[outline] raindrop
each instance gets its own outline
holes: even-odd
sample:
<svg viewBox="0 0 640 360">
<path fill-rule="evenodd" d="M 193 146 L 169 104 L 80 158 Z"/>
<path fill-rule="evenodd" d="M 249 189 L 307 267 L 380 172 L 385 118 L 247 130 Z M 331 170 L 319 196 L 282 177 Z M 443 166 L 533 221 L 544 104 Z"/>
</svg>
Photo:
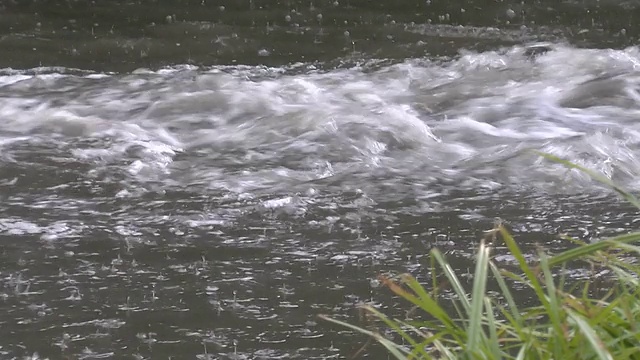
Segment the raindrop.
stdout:
<svg viewBox="0 0 640 360">
<path fill-rule="evenodd" d="M 265 49 L 260 49 L 258 52 L 258 56 L 265 57 L 270 55 L 271 54 L 269 50 Z"/>
<path fill-rule="evenodd" d="M 511 9 L 508 9 L 506 12 L 507 17 L 511 19 L 515 17 L 516 15 L 515 11 Z"/>
<path fill-rule="evenodd" d="M 288 22 L 290 22 L 292 18 L 291 17 L 290 15 L 286 15 L 285 17 L 285 21 Z"/>
</svg>

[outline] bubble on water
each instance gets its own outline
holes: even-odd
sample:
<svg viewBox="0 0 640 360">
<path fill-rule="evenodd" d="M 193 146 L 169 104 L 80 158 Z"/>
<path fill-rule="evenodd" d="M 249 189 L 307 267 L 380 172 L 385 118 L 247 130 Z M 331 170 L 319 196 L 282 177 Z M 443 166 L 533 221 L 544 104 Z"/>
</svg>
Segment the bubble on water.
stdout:
<svg viewBox="0 0 640 360">
<path fill-rule="evenodd" d="M 316 17 L 317 21 L 321 22 L 323 18 L 323 15 L 322 14 L 318 14 Z"/>
<path fill-rule="evenodd" d="M 508 9 L 506 12 L 506 16 L 511 19 L 515 17 L 516 15 L 515 11 L 511 9 Z"/>
<path fill-rule="evenodd" d="M 272 53 L 269 50 L 265 49 L 260 49 L 258 52 L 258 56 L 265 57 L 270 55 Z"/>
<path fill-rule="evenodd" d="M 285 17 L 285 21 L 287 22 L 290 22 L 292 20 L 291 16 L 287 14 Z"/>
</svg>

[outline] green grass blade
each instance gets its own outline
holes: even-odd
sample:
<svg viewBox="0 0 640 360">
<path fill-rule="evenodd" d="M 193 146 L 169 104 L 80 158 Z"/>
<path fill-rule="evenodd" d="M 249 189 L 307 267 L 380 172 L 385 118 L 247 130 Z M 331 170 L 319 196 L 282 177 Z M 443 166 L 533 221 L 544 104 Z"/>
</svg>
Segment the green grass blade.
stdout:
<svg viewBox="0 0 640 360">
<path fill-rule="evenodd" d="M 416 296 L 406 291 L 397 284 L 391 280 L 386 278 L 381 278 L 382 283 L 386 286 L 393 292 L 408 301 L 417 306 L 440 321 L 448 328 L 455 328 L 456 326 L 454 322 L 445 311 L 437 302 L 437 301 L 426 292 L 415 278 L 407 274 L 402 277 L 403 282 L 409 286 L 418 296 Z"/>
<path fill-rule="evenodd" d="M 613 182 L 613 181 L 606 177 L 594 171 L 581 166 L 566 160 L 560 158 L 554 155 L 534 150 L 535 153 L 549 160 L 563 165 L 569 168 L 578 170 L 588 175 L 593 179 L 609 187 L 615 191 L 623 198 L 631 204 L 640 210 L 640 202 L 637 198 L 627 191 Z"/>
<path fill-rule="evenodd" d="M 553 276 L 548 265 L 547 256 L 542 253 L 539 254 L 540 262 L 540 266 L 542 270 L 544 278 L 548 301 L 548 309 L 547 313 L 554 329 L 555 337 L 553 341 L 555 354 L 556 354 L 555 358 L 561 358 L 563 353 L 565 353 L 567 340 L 564 334 L 562 326 L 562 320 L 560 317 L 563 312 L 562 305 L 559 300 Z"/>
<path fill-rule="evenodd" d="M 502 294 L 507 302 L 511 315 L 519 327 L 521 327 L 524 325 L 523 320 L 510 288 L 506 283 L 503 276 L 501 272 L 496 265 L 492 262 L 489 263 L 492 272 L 498 284 Z"/>
<path fill-rule="evenodd" d="M 556 255 L 549 259 L 549 266 L 552 267 L 571 261 L 580 259 L 593 254 L 598 251 L 603 251 L 618 246 L 620 243 L 625 244 L 640 241 L 640 231 L 628 234 L 621 235 L 605 240 L 599 241 L 565 251 Z"/>
<path fill-rule="evenodd" d="M 530 344 L 531 343 L 525 343 L 520 349 L 516 357 L 516 360 L 527 360 L 528 349 Z"/>
<path fill-rule="evenodd" d="M 327 321 L 350 329 L 371 337 L 375 337 L 375 333 L 369 330 L 348 323 L 343 321 L 331 318 L 325 315 L 321 314 L 317 317 L 325 321 Z"/>
<path fill-rule="evenodd" d="M 459 298 L 460 302 L 463 306 L 464 310 L 467 314 L 459 314 L 463 317 L 469 316 L 471 307 L 468 297 L 458 278 L 448 262 L 444 258 L 441 253 L 438 249 L 431 250 L 431 254 L 436 260 L 439 264 L 448 280 L 449 280 L 454 291 Z"/>
<path fill-rule="evenodd" d="M 490 249 L 481 241 L 477 255 L 476 266 L 474 274 L 474 281 L 472 293 L 471 308 L 469 316 L 469 325 L 467 329 L 467 349 L 479 349 L 482 341 L 486 341 L 486 335 L 483 330 L 482 323 L 484 303 L 484 299 L 486 294 L 486 286 L 488 274 L 488 265 Z"/>
<path fill-rule="evenodd" d="M 423 354 L 422 359 L 428 359 L 432 357 L 425 348 L 432 346 L 439 350 L 441 343 L 439 340 L 446 335 L 444 332 L 439 332 L 435 334 L 430 333 L 426 334 L 422 331 L 411 324 L 402 321 L 398 321 L 399 324 L 415 333 L 421 338 L 424 339 L 419 343 L 417 343 L 413 348 L 411 352 L 408 356 L 410 359 L 417 358 L 417 354 Z"/>
<path fill-rule="evenodd" d="M 321 319 L 348 328 L 366 335 L 371 337 L 377 341 L 385 347 L 396 359 L 401 360 L 405 360 L 408 358 L 402 352 L 400 346 L 385 338 L 381 334 L 373 332 L 357 326 L 338 320 L 329 317 L 324 315 L 317 315 Z"/>
<path fill-rule="evenodd" d="M 513 238 L 509 233 L 504 226 L 500 225 L 499 229 L 502 236 L 503 240 L 518 263 L 520 270 L 522 270 L 528 280 L 526 283 L 533 288 L 537 296 L 544 306 L 547 307 L 548 303 L 544 292 L 535 274 L 527 262 L 522 252 Z"/>
<path fill-rule="evenodd" d="M 489 348 L 492 354 L 491 359 L 498 360 L 502 359 L 502 355 L 500 350 L 500 346 L 497 328 L 496 320 L 493 313 L 493 306 L 491 300 L 488 298 L 484 298 L 485 312 L 486 310 L 489 333 Z"/>
<path fill-rule="evenodd" d="M 392 329 L 411 345 L 412 349 L 416 350 L 424 356 L 428 357 L 428 354 L 424 351 L 424 347 L 419 347 L 417 342 L 413 339 L 413 337 L 403 330 L 400 322 L 391 319 L 387 317 L 387 316 L 371 306 L 367 306 L 362 307 L 367 311 L 371 312 L 373 314 L 385 323 L 388 327 Z"/>
<path fill-rule="evenodd" d="M 596 333 L 592 327 L 580 316 L 571 310 L 567 310 L 568 315 L 575 323 L 580 331 L 585 337 L 597 356 L 598 359 L 603 360 L 613 360 L 612 356 L 607 350 L 601 340 Z"/>
</svg>

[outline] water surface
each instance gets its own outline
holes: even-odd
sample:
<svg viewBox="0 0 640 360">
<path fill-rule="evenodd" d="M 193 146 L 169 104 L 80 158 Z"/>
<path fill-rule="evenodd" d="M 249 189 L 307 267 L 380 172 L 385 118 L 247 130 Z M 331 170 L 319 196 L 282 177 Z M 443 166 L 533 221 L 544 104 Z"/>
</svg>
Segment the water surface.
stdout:
<svg viewBox="0 0 640 360">
<path fill-rule="evenodd" d="M 430 275 L 425 255 L 432 246 L 439 247 L 462 273 L 473 267 L 472 254 L 479 238 L 499 218 L 506 222 L 531 257 L 540 244 L 554 253 L 569 246 L 558 237 L 563 232 L 589 241 L 635 228 L 636 212 L 582 174 L 541 160 L 531 150 L 545 151 L 596 170 L 632 190 L 638 190 L 640 84 L 638 47 L 632 45 L 636 27 L 613 18 L 636 11 L 634 5 L 569 3 L 551 8 L 466 1 L 464 13 L 454 2 L 421 2 L 414 7 L 363 2 L 263 3 L 257 1 L 159 6 L 144 4 L 56 6 L 33 3 L 7 4 L 0 47 L 8 54 L 0 62 L 0 160 L 0 357 L 9 359 L 35 355 L 54 358 L 344 358 L 357 351 L 365 339 L 317 320 L 319 312 L 358 322 L 356 304 L 370 301 L 383 310 L 403 314 L 374 280 L 379 273 L 409 272 L 426 282 Z M 498 246 L 495 260 L 508 267 L 512 261 Z M 582 22 L 587 11 L 594 16 L 588 24 Z M 594 275 L 576 270 L 575 278 Z M 387 358 L 374 351 L 370 358 Z"/>
</svg>

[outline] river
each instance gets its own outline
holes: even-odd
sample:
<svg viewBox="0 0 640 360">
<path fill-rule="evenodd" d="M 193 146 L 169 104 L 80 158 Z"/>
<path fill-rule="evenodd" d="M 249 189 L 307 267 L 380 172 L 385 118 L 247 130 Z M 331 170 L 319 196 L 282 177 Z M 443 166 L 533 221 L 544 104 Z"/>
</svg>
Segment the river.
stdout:
<svg viewBox="0 0 640 360">
<path fill-rule="evenodd" d="M 529 150 L 549 152 L 600 172 L 632 191 L 640 190 L 640 52 L 637 46 L 640 1 L 376 1 L 352 0 L 320 1 L 1 1 L 0 10 L 0 359 L 310 359 L 349 358 L 367 339 L 316 319 L 322 313 L 359 324 L 356 305 L 368 301 L 386 312 L 401 314 L 402 308 L 375 281 L 378 274 L 408 272 L 424 281 L 429 279 L 428 250 L 438 246 L 462 274 L 473 268 L 473 248 L 498 218 L 505 222 L 529 256 L 540 246 L 554 253 L 570 246 L 558 236 L 563 232 L 587 241 L 637 228 L 637 212 L 582 174 L 542 160 Z M 508 267 L 512 259 L 498 246 L 494 260 Z M 365 358 L 388 358 L 382 349 L 374 348 Z M 575 269 L 574 279 L 590 275 L 587 270 Z"/>
</svg>

